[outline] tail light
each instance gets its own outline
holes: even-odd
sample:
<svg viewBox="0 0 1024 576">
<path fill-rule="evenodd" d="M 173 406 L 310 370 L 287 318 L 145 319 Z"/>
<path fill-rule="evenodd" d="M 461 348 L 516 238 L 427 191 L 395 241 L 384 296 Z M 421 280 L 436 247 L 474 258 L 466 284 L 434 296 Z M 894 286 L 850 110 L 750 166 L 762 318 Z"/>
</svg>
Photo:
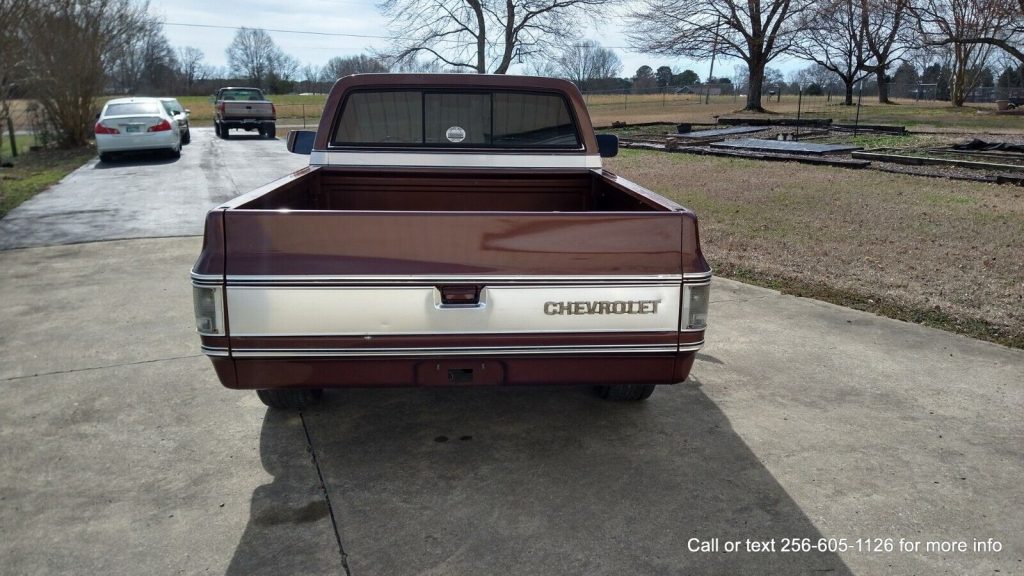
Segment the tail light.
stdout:
<svg viewBox="0 0 1024 576">
<path fill-rule="evenodd" d="M 226 106 L 224 102 L 222 102 L 217 105 L 219 112 L 223 115 L 225 112 Z"/>
<path fill-rule="evenodd" d="M 118 129 L 105 126 L 101 122 L 97 122 L 94 128 L 94 134 L 119 134 L 120 132 Z"/>
<path fill-rule="evenodd" d="M 172 129 L 171 124 L 165 119 L 161 119 L 159 123 L 148 128 L 147 132 L 155 132 L 168 131 Z"/>
<path fill-rule="evenodd" d="M 274 104 L 272 102 L 271 105 L 272 115 L 276 117 L 276 108 Z"/>
<path fill-rule="evenodd" d="M 195 315 L 197 330 L 201 335 L 225 335 L 223 300 L 221 288 L 198 287 L 194 285 L 193 290 Z"/>
<path fill-rule="evenodd" d="M 683 293 L 684 297 L 684 310 L 683 319 L 685 323 L 684 330 L 701 330 L 706 328 L 709 299 L 710 284 L 703 284 L 701 285 L 685 285 Z"/>
</svg>

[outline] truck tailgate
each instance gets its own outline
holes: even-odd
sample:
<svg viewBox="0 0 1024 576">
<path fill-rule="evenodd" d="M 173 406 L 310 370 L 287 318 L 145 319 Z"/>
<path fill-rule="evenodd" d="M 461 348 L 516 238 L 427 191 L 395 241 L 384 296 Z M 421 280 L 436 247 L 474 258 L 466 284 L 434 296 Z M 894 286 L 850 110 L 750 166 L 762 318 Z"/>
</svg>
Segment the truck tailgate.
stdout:
<svg viewBox="0 0 1024 576">
<path fill-rule="evenodd" d="M 684 255 L 679 251 L 684 227 L 692 221 L 674 212 L 601 214 L 433 212 L 429 213 L 245 210 L 225 210 L 226 283 L 230 344 L 234 356 L 285 356 L 464 355 L 532 354 L 571 351 L 677 353 Z M 468 295 L 468 300 L 445 302 L 450 293 Z"/>
<path fill-rule="evenodd" d="M 270 119 L 274 117 L 272 105 L 269 101 L 224 101 L 224 107 L 223 116 L 228 118 L 249 119 Z"/>
</svg>

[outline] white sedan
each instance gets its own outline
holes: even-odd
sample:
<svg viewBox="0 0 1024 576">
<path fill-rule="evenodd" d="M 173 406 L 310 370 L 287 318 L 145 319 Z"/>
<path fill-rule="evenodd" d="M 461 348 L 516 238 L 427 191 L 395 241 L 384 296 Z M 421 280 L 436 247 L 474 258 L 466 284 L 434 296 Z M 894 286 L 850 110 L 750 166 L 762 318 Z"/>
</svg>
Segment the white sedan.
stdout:
<svg viewBox="0 0 1024 576">
<path fill-rule="evenodd" d="M 107 102 L 98 117 L 95 127 L 96 146 L 102 162 L 111 162 L 113 153 L 133 151 L 168 151 L 174 159 L 180 157 L 181 145 L 181 131 L 178 123 L 166 110 L 158 98 L 116 98 Z"/>
</svg>

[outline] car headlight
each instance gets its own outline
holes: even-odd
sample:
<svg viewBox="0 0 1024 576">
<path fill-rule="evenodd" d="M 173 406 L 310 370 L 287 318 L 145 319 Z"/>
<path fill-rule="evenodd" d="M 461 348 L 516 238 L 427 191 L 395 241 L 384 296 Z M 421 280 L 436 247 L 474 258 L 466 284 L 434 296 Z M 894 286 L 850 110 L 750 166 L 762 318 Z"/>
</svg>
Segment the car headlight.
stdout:
<svg viewBox="0 0 1024 576">
<path fill-rule="evenodd" d="M 710 284 L 703 284 L 701 285 L 685 285 L 684 290 L 685 314 L 684 313 L 685 330 L 701 330 L 706 329 L 710 289 Z"/>
<path fill-rule="evenodd" d="M 195 320 L 198 332 L 203 335 L 224 335 L 224 318 L 221 291 L 219 287 L 212 288 L 193 286 Z"/>
</svg>

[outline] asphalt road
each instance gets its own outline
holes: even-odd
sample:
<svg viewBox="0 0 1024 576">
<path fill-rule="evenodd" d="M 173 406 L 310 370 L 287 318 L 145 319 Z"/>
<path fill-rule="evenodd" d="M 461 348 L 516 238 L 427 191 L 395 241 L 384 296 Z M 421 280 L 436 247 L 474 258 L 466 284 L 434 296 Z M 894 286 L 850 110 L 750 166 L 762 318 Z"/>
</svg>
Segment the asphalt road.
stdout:
<svg viewBox="0 0 1024 576">
<path fill-rule="evenodd" d="M 216 138 L 212 128 L 192 128 L 192 143 L 184 147 L 179 160 L 152 154 L 133 155 L 112 163 L 103 163 L 96 158 L 65 178 L 61 183 L 18 207 L 0 221 L 0 249 L 119 239 L 201 235 L 205 211 L 236 196 L 307 165 L 309 157 L 286 153 L 284 137 L 268 140 L 236 130 L 228 141 Z"/>
<path fill-rule="evenodd" d="M 14 574 L 507 574 L 835 574 L 1023 574 L 1024 566 L 1024 352 L 721 279 L 714 282 L 708 339 L 688 383 L 661 388 L 644 404 L 600 402 L 585 388 L 350 390 L 328 392 L 323 405 L 300 414 L 267 411 L 253 394 L 220 387 L 194 333 L 188 270 L 202 239 L 187 237 L 101 242 L 0 251 L 0 386 L 0 572 Z M 142 219 L 185 220 L 236 192 L 236 188 L 210 189 L 167 219 L 132 192 L 153 179 L 172 181 L 160 165 L 119 166 L 136 174 L 89 188 L 96 201 Z M 193 140 L 230 164 L 228 173 L 245 172 L 243 145 L 266 146 L 265 164 L 295 161 L 273 142 L 223 142 L 200 137 Z M 78 237 L 66 231 L 60 242 L 87 242 L 93 229 Z M 701 544 L 718 538 L 719 552 L 691 551 Z M 975 541 L 998 542 L 999 551 L 975 551 Z M 782 552 L 783 538 L 797 538 L 797 551 Z M 63 183 L 45 195 L 66 195 Z M 752 551 L 759 541 L 776 551 Z"/>
</svg>

